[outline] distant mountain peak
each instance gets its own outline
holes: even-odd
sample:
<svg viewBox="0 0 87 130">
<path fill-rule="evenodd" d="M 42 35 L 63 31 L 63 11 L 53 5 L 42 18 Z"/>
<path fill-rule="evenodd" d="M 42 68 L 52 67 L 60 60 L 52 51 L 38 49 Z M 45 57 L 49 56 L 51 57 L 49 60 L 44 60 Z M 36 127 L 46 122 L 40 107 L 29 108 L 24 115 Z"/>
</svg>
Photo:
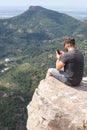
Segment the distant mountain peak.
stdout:
<svg viewBox="0 0 87 130">
<path fill-rule="evenodd" d="M 30 10 L 34 11 L 42 8 L 43 7 L 37 6 L 30 6 L 29 9 Z"/>
</svg>

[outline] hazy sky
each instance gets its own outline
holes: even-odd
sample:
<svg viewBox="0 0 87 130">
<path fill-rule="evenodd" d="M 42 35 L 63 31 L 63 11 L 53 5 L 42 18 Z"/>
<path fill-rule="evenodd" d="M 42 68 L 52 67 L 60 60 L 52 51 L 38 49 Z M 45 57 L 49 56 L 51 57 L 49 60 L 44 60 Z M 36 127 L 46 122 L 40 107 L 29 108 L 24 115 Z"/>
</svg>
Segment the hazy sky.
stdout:
<svg viewBox="0 0 87 130">
<path fill-rule="evenodd" d="M 76 9 L 74 10 L 78 9 L 76 10 L 81 9 L 79 10 L 83 9 L 87 9 L 87 0 L 0 0 L 0 8 L 14 7 L 27 9 L 30 5 L 37 5 L 51 9 L 55 9 L 59 8 L 66 9 L 66 8 L 71 9 Z"/>
</svg>

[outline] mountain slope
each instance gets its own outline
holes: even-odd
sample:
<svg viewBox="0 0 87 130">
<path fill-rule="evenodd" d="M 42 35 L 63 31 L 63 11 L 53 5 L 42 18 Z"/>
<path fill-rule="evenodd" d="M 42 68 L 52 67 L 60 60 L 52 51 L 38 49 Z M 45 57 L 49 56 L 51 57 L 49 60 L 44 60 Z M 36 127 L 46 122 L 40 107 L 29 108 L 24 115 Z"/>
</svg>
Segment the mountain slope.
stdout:
<svg viewBox="0 0 87 130">
<path fill-rule="evenodd" d="M 71 35 L 86 37 L 87 35 L 87 30 L 86 28 L 87 24 L 73 18 L 65 14 L 50 10 L 37 6 L 31 6 L 29 9 L 22 14 L 18 16 L 9 19 L 1 20 L 0 21 L 0 45 L 1 49 L 0 54 L 0 58 L 3 57 L 1 58 L 8 56 L 13 56 L 26 53 L 24 51 L 27 47 L 28 45 L 28 49 L 31 48 L 32 44 L 37 47 L 37 44 L 39 44 L 44 40 L 52 40 L 56 38 L 62 37 L 67 35 Z M 19 50 L 20 48 L 20 52 Z M 31 53 L 30 54 L 31 56 Z"/>
<path fill-rule="evenodd" d="M 74 33 L 76 29 L 80 28 L 80 24 L 82 24 L 81 22 L 65 14 L 56 12 L 56 11 L 49 10 L 38 6 L 31 6 L 29 9 L 22 14 L 18 16 L 5 21 L 4 26 L 5 26 L 11 30 L 18 31 L 20 32 L 25 31 L 27 33 L 42 32 L 40 31 L 47 33 L 47 31 L 50 33 L 55 32 L 56 29 L 58 31 L 56 35 L 57 36 L 59 35 L 58 32 L 61 31 L 60 37 L 62 33 L 62 36 L 67 34 L 67 31 L 69 31 L 69 33 Z M 19 29 L 21 30 L 18 30 Z M 65 30 L 66 29 L 68 30 Z M 55 38 L 55 35 L 54 36 Z"/>
</svg>

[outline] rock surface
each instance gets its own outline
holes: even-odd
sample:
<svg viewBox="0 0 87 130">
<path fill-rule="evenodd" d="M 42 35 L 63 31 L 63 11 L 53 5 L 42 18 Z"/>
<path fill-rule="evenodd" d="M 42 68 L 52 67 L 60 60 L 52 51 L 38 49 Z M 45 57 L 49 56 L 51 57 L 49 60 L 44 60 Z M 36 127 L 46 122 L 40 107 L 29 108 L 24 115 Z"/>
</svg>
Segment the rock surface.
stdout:
<svg viewBox="0 0 87 130">
<path fill-rule="evenodd" d="M 52 77 L 47 78 L 49 79 L 45 79 L 41 81 L 37 89 L 35 91 L 32 100 L 27 107 L 28 112 L 27 129 L 28 130 L 87 130 L 86 126 L 87 124 L 87 78 L 83 78 L 82 82 L 81 82 L 80 86 L 76 87 L 74 87 L 68 86 L 64 84 L 56 79 Z"/>
</svg>

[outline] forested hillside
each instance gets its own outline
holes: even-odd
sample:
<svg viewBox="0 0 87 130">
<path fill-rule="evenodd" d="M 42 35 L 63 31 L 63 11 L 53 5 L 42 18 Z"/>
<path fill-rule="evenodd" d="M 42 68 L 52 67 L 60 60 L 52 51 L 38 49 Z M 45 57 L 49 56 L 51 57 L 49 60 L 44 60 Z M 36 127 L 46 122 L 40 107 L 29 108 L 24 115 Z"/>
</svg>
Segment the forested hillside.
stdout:
<svg viewBox="0 0 87 130">
<path fill-rule="evenodd" d="M 55 63 L 56 59 L 55 54 L 56 49 L 59 48 L 60 50 L 63 49 L 63 42 L 65 37 L 67 36 L 71 36 L 75 37 L 78 49 L 81 50 L 84 55 L 85 59 L 85 66 L 84 75 L 86 75 L 87 73 L 87 28 L 87 24 L 86 22 L 82 22 L 76 19 L 65 14 L 50 10 L 37 6 L 31 6 L 29 9 L 22 14 L 18 16 L 12 18 L 0 20 L 0 130 L 26 130 L 26 126 L 27 116 L 26 107 L 32 97 L 32 95 L 34 91 L 41 79 L 45 78 L 46 72 L 49 67 L 55 67 Z"/>
</svg>

